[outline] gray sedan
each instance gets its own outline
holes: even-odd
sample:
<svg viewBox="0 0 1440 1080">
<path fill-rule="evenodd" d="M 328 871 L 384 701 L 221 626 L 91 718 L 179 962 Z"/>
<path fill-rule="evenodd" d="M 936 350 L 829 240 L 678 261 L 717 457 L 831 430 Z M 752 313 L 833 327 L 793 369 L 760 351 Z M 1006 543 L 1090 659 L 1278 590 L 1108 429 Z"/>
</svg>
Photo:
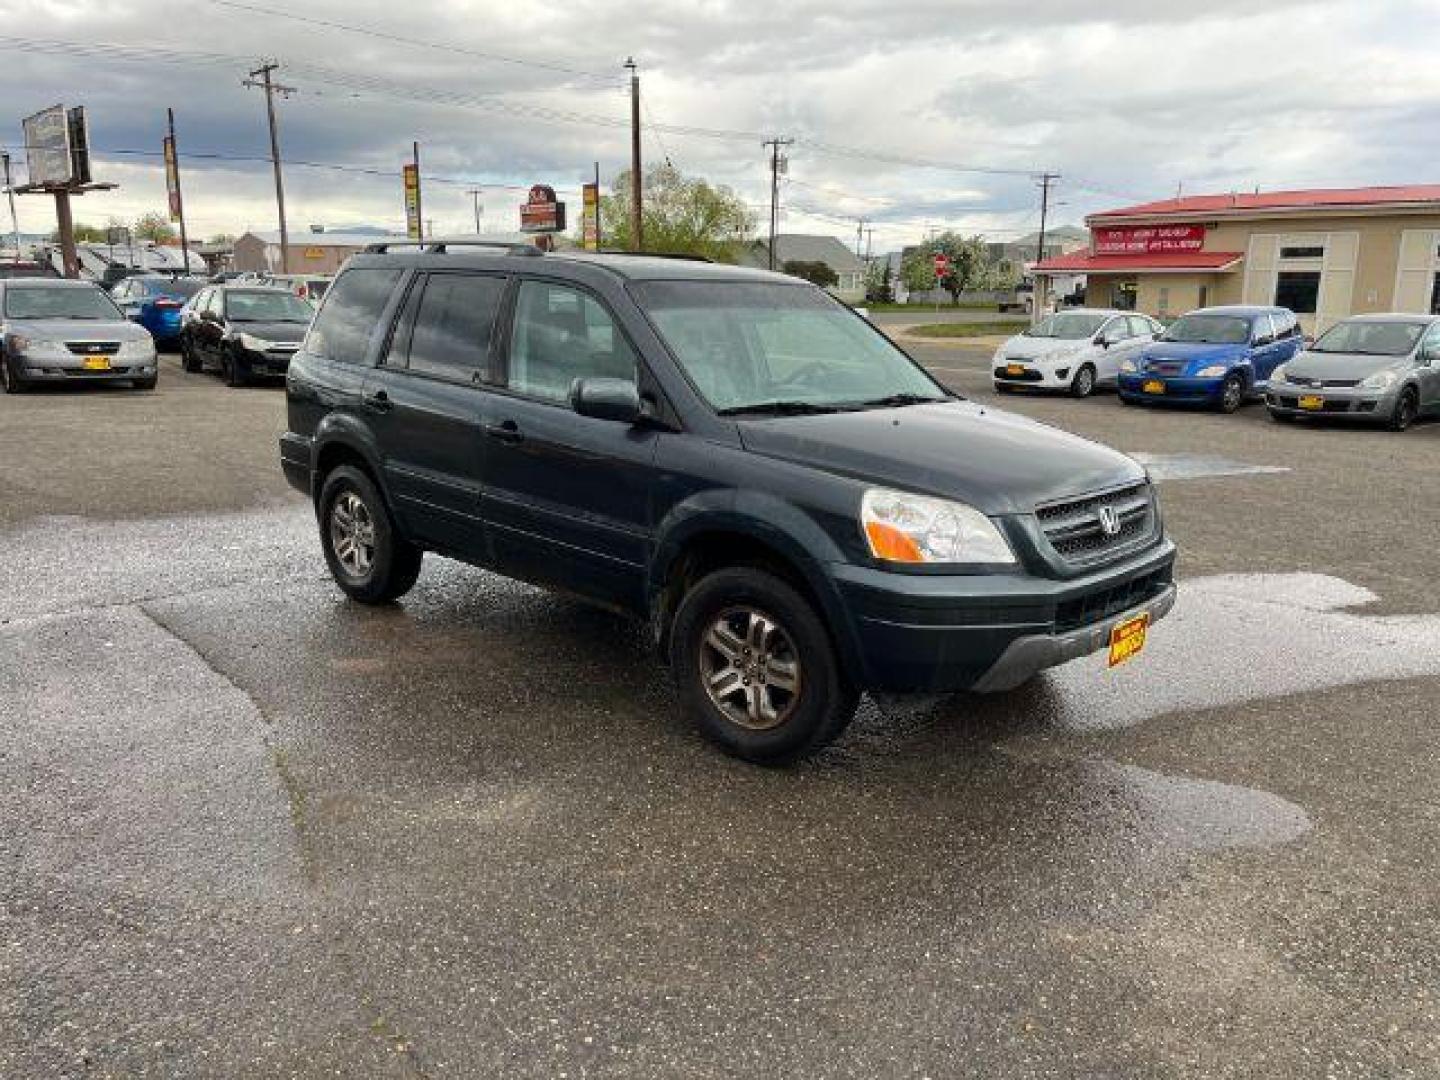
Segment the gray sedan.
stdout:
<svg viewBox="0 0 1440 1080">
<path fill-rule="evenodd" d="M 0 282 L 0 384 L 8 394 L 38 383 L 114 381 L 126 381 L 138 389 L 154 389 L 158 375 L 156 349 L 148 330 L 129 321 L 107 294 L 95 284 L 69 280 L 14 279 Z"/>
<path fill-rule="evenodd" d="M 1382 423 L 1396 431 L 1403 431 L 1422 416 L 1440 414 L 1440 316 L 1388 314 L 1357 316 L 1337 323 L 1308 348 L 1272 373 L 1265 398 L 1271 417 L 1287 423 L 1301 416 L 1321 415 Z"/>
</svg>

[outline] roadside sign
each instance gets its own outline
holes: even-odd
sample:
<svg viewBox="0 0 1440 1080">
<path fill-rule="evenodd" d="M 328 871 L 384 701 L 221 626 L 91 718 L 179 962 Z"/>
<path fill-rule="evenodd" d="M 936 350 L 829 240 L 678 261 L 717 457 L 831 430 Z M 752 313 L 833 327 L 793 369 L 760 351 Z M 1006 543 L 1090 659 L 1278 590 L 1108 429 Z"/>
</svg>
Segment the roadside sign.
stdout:
<svg viewBox="0 0 1440 1080">
<path fill-rule="evenodd" d="M 420 210 L 420 186 L 418 168 L 415 164 L 405 164 L 403 168 L 404 199 L 408 238 L 415 240 L 422 240 Z"/>
<path fill-rule="evenodd" d="M 587 182 L 582 189 L 582 205 L 583 209 L 582 232 L 583 247 L 587 250 L 594 251 L 599 250 L 599 185 Z"/>
<path fill-rule="evenodd" d="M 934 256 L 934 273 L 937 278 L 943 278 L 948 275 L 949 269 L 949 261 L 948 256 L 942 253 L 939 253 Z"/>
<path fill-rule="evenodd" d="M 178 163 L 174 139 L 166 135 L 163 141 L 164 160 L 168 200 L 169 217 L 172 222 L 179 222 L 183 212 L 179 182 Z"/>
<path fill-rule="evenodd" d="M 69 118 L 64 105 L 56 105 L 24 119 L 22 125 L 25 140 L 29 183 L 33 185 L 55 186 L 66 185 L 71 182 L 73 165 L 70 138 L 71 131 Z"/>
<path fill-rule="evenodd" d="M 566 226 L 565 204 L 557 199 L 554 189 L 547 185 L 537 185 L 530 187 L 527 202 L 520 207 L 521 232 L 532 233 L 563 232 Z"/>
</svg>

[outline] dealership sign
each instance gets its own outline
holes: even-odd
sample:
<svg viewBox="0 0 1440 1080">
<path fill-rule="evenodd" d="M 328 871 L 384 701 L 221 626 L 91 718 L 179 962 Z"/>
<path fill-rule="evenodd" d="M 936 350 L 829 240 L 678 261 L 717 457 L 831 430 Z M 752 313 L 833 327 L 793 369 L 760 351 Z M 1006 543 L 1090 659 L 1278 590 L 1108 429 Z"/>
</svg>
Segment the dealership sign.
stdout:
<svg viewBox="0 0 1440 1080">
<path fill-rule="evenodd" d="M 184 214 L 179 180 L 178 161 L 175 142 L 172 137 L 166 136 L 163 140 L 163 151 L 167 190 L 169 217 L 172 222 L 179 222 Z"/>
<path fill-rule="evenodd" d="M 406 212 L 407 236 L 413 240 L 422 240 L 421 222 L 420 181 L 418 167 L 414 164 L 405 164 L 402 169 L 405 212 Z"/>
<path fill-rule="evenodd" d="M 1152 226 L 1096 228 L 1093 234 L 1093 248 L 1096 255 L 1147 254 L 1174 252 L 1195 252 L 1203 249 L 1206 229 L 1204 225 L 1182 224 Z"/>
<path fill-rule="evenodd" d="M 530 188 L 527 200 L 520 208 L 521 232 L 538 233 L 563 232 L 566 227 L 565 203 L 558 201 L 553 188 L 547 185 L 535 185 Z"/>
</svg>

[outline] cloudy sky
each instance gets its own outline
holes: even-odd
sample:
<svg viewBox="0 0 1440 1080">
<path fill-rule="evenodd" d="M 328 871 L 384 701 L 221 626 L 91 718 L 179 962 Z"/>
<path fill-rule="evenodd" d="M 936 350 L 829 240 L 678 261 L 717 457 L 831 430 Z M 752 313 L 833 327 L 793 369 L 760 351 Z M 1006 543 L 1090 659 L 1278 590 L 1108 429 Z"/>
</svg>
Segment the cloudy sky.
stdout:
<svg viewBox="0 0 1440 1080">
<path fill-rule="evenodd" d="M 192 235 L 276 227 L 262 95 L 241 82 L 262 56 L 280 62 L 279 80 L 296 91 L 279 104 L 291 227 L 404 226 L 398 167 L 421 141 L 427 216 L 438 233 L 474 230 L 472 188 L 481 187 L 486 230 L 515 229 L 522 187 L 540 181 L 575 190 L 598 162 L 606 185 L 628 163 L 627 55 L 639 62 L 645 105 L 644 155 L 736 189 L 763 220 L 769 184 L 763 137 L 794 137 L 783 194 L 785 230 L 834 233 L 853 241 L 858 218 L 871 223 L 877 252 L 914 240 L 932 225 L 1013 237 L 1038 224 L 1037 172 L 1060 173 L 1053 221 L 1077 223 L 1091 211 L 1186 192 L 1440 181 L 1440 4 L 1433 0 L 1207 0 L 1111 0 L 1101 3 L 952 0 L 583 0 L 543 3 L 510 0 L 305 0 L 0 0 L 0 141 L 22 159 L 21 117 L 56 102 L 88 107 L 98 178 L 121 186 L 77 202 L 77 218 L 94 224 L 164 207 L 159 151 L 167 105 L 176 109 Z M 19 199 L 23 231 L 54 227 L 48 199 Z"/>
</svg>

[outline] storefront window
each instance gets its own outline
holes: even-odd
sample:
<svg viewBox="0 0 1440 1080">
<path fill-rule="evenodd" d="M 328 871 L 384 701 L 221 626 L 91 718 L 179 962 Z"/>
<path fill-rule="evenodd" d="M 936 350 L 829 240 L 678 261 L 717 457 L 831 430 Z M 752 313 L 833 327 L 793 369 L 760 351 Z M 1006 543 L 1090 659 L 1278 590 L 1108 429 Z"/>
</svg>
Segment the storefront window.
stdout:
<svg viewBox="0 0 1440 1080">
<path fill-rule="evenodd" d="M 1112 297 L 1114 308 L 1125 311 L 1131 311 L 1136 309 L 1138 288 L 1135 281 L 1124 281 L 1114 284 Z"/>
<path fill-rule="evenodd" d="M 1303 271 L 1283 271 L 1278 274 L 1274 304 L 1288 309 L 1298 314 L 1316 314 L 1321 277 L 1319 272 Z"/>
</svg>

